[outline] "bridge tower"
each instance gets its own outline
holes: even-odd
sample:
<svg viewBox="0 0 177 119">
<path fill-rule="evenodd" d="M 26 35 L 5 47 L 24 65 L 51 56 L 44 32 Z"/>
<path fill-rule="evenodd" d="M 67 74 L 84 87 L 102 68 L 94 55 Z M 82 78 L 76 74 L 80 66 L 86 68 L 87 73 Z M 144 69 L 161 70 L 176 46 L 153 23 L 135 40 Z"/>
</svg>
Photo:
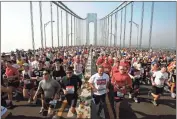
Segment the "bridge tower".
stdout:
<svg viewBox="0 0 177 119">
<path fill-rule="evenodd" d="M 97 14 L 95 13 L 89 13 L 87 14 L 86 23 L 86 44 L 89 45 L 90 44 L 89 33 L 89 23 L 92 22 L 94 23 L 94 45 L 97 45 Z"/>
</svg>

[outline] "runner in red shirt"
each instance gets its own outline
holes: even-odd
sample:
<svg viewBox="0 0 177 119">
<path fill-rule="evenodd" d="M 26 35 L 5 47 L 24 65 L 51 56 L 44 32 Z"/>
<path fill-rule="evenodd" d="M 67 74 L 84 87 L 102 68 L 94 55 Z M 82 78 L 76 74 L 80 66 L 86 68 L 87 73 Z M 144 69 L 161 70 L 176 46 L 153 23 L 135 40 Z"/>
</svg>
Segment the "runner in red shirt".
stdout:
<svg viewBox="0 0 177 119">
<path fill-rule="evenodd" d="M 127 90 L 132 88 L 132 81 L 130 77 L 127 72 L 127 67 L 123 66 L 119 66 L 119 72 L 115 73 L 114 74 L 112 78 L 111 83 L 113 85 L 114 89 L 114 99 L 116 106 L 115 105 L 116 115 L 116 119 L 119 119 L 119 111 L 120 103 L 124 98 L 125 93 L 126 95 Z"/>
<path fill-rule="evenodd" d="M 103 63 L 104 62 L 103 55 L 102 53 L 101 56 L 97 59 L 96 63 L 97 67 Z"/>
<path fill-rule="evenodd" d="M 13 90 L 13 88 L 18 88 L 20 83 L 19 80 L 19 73 L 17 69 L 13 67 L 12 66 L 12 62 L 11 61 L 7 61 L 6 64 L 6 70 L 4 78 L 8 80 L 8 85 L 7 90 L 8 88 L 9 92 L 12 92 Z M 8 97 L 11 102 L 12 100 L 12 95 L 8 95 L 11 97 Z M 13 104 L 10 105 L 13 107 Z"/>
<path fill-rule="evenodd" d="M 119 71 L 119 67 L 120 61 L 119 62 L 118 58 L 116 58 L 114 64 L 114 65 L 111 70 L 110 76 L 112 77 L 113 74 Z"/>
<path fill-rule="evenodd" d="M 109 62 L 112 67 L 114 63 L 114 60 L 111 54 L 108 59 L 108 63 Z"/>
<path fill-rule="evenodd" d="M 130 68 L 130 63 L 126 61 L 126 58 L 124 56 L 123 58 L 120 62 L 120 65 L 123 66 L 127 67 L 127 74 L 129 72 Z"/>
<path fill-rule="evenodd" d="M 106 56 L 104 63 L 101 64 L 102 67 L 103 65 L 104 71 L 105 73 L 109 75 L 110 75 L 111 70 L 111 66 L 108 61 L 108 58 Z"/>
</svg>

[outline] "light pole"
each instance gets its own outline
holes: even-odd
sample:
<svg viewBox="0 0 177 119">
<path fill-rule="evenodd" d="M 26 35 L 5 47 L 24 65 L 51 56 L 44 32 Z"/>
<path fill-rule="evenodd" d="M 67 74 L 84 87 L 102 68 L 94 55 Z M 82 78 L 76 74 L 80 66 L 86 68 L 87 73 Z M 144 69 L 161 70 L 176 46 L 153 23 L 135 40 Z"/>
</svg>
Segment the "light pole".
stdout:
<svg viewBox="0 0 177 119">
<path fill-rule="evenodd" d="M 132 22 L 137 28 L 137 49 L 138 47 L 138 41 L 139 29 L 139 25 L 133 21 L 129 21 L 130 24 Z"/>
<path fill-rule="evenodd" d="M 45 28 L 51 21 L 49 21 L 48 22 L 44 24 L 44 35 L 45 39 L 44 37 L 45 41 L 45 49 L 46 47 L 46 32 Z M 54 21 L 52 21 L 52 22 L 56 22 Z"/>
</svg>

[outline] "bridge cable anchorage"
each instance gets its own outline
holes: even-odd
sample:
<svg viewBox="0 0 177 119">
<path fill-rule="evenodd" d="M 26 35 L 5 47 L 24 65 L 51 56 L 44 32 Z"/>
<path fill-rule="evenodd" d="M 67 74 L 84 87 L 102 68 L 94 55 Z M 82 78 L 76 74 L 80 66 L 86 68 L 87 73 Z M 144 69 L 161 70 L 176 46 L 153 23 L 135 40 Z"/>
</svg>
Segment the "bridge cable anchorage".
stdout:
<svg viewBox="0 0 177 119">
<path fill-rule="evenodd" d="M 144 2 L 142 2 L 142 14 L 141 21 L 141 25 L 140 38 L 139 48 L 141 48 L 142 44 L 142 38 L 143 30 L 143 26 L 144 14 Z"/>
<path fill-rule="evenodd" d="M 41 37 L 41 47 L 44 48 L 43 41 L 43 28 L 42 15 L 42 2 L 40 0 L 39 4 L 39 8 L 40 18 L 40 23 Z"/>
<path fill-rule="evenodd" d="M 150 26 L 149 39 L 149 50 L 151 48 L 151 44 L 152 30 L 153 22 L 154 8 L 154 2 L 152 2 L 151 15 L 151 22 Z"/>
<path fill-rule="evenodd" d="M 123 14 L 123 10 L 121 10 L 121 23 L 120 28 L 121 26 L 120 31 L 120 49 L 122 45 L 122 39 L 121 41 L 122 37 L 122 20 Z"/>
<path fill-rule="evenodd" d="M 33 50 L 35 50 L 35 46 L 34 37 L 34 30 L 33 17 L 33 8 L 32 1 L 30 1 L 30 8 L 31 22 L 31 26 L 32 40 L 32 44 Z"/>
<path fill-rule="evenodd" d="M 53 46 L 53 15 L 52 6 L 52 2 L 50 2 L 51 12 L 51 36 L 52 48 Z"/>
<path fill-rule="evenodd" d="M 125 7 L 124 20 L 124 31 L 123 44 L 124 49 L 125 47 L 125 40 L 126 28 L 126 7 Z"/>
<path fill-rule="evenodd" d="M 130 37 L 129 44 L 129 48 L 131 48 L 131 44 L 132 34 L 132 27 L 133 15 L 133 1 L 131 4 L 131 16 L 130 29 Z"/>
<path fill-rule="evenodd" d="M 57 6 L 57 32 L 58 44 L 58 49 L 59 47 L 59 10 Z"/>
</svg>

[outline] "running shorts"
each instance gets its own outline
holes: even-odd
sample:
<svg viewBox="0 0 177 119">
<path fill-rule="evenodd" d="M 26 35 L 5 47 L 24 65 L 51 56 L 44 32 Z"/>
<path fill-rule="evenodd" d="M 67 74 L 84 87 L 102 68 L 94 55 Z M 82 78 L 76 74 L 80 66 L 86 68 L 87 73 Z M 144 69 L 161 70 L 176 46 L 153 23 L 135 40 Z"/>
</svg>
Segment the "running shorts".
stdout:
<svg viewBox="0 0 177 119">
<path fill-rule="evenodd" d="M 163 93 L 164 88 L 163 87 L 161 88 L 154 86 L 152 88 L 152 93 L 156 95 L 160 95 L 159 94 Z"/>
</svg>

